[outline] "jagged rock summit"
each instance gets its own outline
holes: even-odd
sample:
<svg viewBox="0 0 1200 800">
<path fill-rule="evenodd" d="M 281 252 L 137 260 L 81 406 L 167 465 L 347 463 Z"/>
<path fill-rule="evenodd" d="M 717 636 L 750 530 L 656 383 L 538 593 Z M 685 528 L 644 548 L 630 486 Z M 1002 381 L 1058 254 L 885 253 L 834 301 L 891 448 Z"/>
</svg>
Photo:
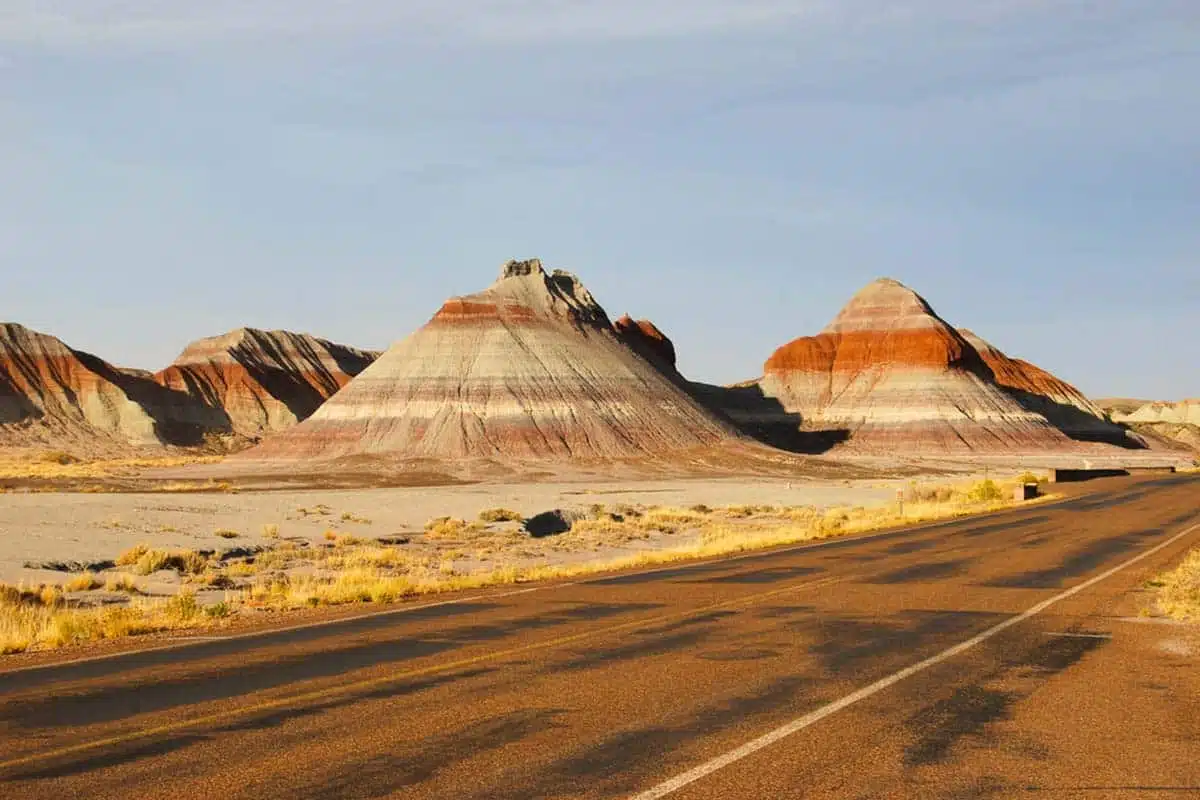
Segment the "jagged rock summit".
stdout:
<svg viewBox="0 0 1200 800">
<path fill-rule="evenodd" d="M 224 413 L 233 432 L 244 437 L 254 438 L 290 427 L 311 415 L 320 405 L 374 361 L 378 354 L 335 343 L 309 335 L 280 330 L 266 331 L 250 328 L 242 328 L 217 336 L 192 342 L 170 366 L 153 376 L 163 386 L 185 393 L 207 407 Z"/>
<path fill-rule="evenodd" d="M 158 444 L 155 419 L 132 396 L 132 384 L 141 380 L 87 353 L 74 350 L 55 337 L 34 331 L 16 323 L 0 323 L 0 443 L 7 445 L 35 445 L 60 446 L 65 443 L 140 445 Z"/>
<path fill-rule="evenodd" d="M 245 458 L 333 458 L 361 454 L 381 454 L 400 458 L 599 459 L 645 456 L 716 444 L 737 438 L 737 432 L 706 409 L 622 339 L 604 311 L 575 275 L 559 270 L 547 273 L 538 260 L 507 262 L 498 280 L 485 291 L 448 300 L 427 324 L 389 350 L 306 421 L 247 452 Z"/>
<path fill-rule="evenodd" d="M 622 340 L 645 357 L 662 365 L 672 371 L 676 370 L 677 358 L 674 344 L 654 323 L 647 319 L 636 320 L 626 314 L 614 322 L 614 328 Z"/>
<path fill-rule="evenodd" d="M 1012 452 L 1070 448 L 1072 442 L 1037 412 L 1027 410 L 994 384 L 994 375 L 979 352 L 955 329 L 938 316 L 923 298 L 900 282 L 884 277 L 861 289 L 819 335 L 798 339 L 778 349 L 766 362 L 758 387 L 766 403 L 778 404 L 770 424 L 798 426 L 857 451 L 897 454 L 908 452 Z"/>
</svg>

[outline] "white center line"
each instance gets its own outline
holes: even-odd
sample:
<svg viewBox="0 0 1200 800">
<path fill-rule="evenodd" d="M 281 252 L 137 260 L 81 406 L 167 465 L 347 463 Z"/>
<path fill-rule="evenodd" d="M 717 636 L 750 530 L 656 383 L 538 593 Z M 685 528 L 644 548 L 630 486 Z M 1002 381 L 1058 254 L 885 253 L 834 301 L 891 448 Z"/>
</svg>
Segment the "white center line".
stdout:
<svg viewBox="0 0 1200 800">
<path fill-rule="evenodd" d="M 634 796 L 631 800 L 655 800 L 666 796 L 706 776 L 753 754 L 858 702 L 868 698 L 912 676 L 962 653 L 1006 630 L 1041 613 L 1050 607 L 1096 584 L 1158 552 L 1200 528 L 1200 523 L 1184 530 L 1161 543 L 1114 567 L 1036 605 L 948 649 L 892 674 L 794 720 L 740 746 Z"/>
</svg>

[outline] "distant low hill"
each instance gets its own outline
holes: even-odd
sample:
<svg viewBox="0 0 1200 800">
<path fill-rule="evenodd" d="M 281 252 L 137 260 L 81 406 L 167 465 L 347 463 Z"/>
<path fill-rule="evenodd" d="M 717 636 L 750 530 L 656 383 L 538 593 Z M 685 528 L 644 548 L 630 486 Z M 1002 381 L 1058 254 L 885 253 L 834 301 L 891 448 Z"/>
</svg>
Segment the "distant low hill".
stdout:
<svg viewBox="0 0 1200 800">
<path fill-rule="evenodd" d="M 176 363 L 159 373 L 120 368 L 86 352 L 74 349 L 55 337 L 12 323 L 0 323 L 0 446 L 67 449 L 80 455 L 168 445 L 188 447 L 253 441 L 265 433 L 286 427 L 304 418 L 374 359 L 376 354 L 334 344 L 310 336 L 282 331 L 265 332 L 247 328 L 190 345 Z"/>
</svg>

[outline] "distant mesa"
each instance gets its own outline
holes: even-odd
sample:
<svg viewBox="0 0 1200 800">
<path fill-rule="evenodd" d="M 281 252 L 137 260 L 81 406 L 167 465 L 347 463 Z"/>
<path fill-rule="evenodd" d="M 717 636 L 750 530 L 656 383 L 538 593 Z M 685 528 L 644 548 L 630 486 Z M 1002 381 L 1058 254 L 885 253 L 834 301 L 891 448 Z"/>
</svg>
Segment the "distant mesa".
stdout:
<svg viewBox="0 0 1200 800">
<path fill-rule="evenodd" d="M 219 336 L 199 340 L 190 344 L 170 366 L 154 375 L 154 379 L 163 386 L 186 394 L 208 408 L 222 411 L 228 418 L 229 428 L 237 435 L 254 439 L 285 429 L 310 416 L 323 403 L 375 360 L 380 354 L 334 343 L 307 334 L 241 328 Z"/>
<path fill-rule="evenodd" d="M 479 293 L 449 299 L 425 326 L 395 345 L 304 422 L 245 453 L 244 458 L 332 458 L 368 454 L 405 458 L 604 459 L 661 454 L 740 439 L 735 429 L 702 406 L 646 356 L 649 349 L 661 360 L 667 360 L 667 340 L 655 327 L 613 323 L 576 276 L 560 270 L 546 272 L 538 260 L 507 262 L 493 286 Z"/>
</svg>

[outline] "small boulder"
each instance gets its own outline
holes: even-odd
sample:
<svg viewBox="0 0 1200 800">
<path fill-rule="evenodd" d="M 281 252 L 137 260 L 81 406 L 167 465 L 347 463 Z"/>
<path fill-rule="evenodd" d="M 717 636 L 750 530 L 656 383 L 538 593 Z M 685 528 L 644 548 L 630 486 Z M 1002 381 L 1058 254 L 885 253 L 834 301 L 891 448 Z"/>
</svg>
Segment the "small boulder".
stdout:
<svg viewBox="0 0 1200 800">
<path fill-rule="evenodd" d="M 535 538 L 565 533 L 570 530 L 574 522 L 588 518 L 587 512 L 579 510 L 552 509 L 538 514 L 526 520 L 523 529 Z"/>
</svg>

